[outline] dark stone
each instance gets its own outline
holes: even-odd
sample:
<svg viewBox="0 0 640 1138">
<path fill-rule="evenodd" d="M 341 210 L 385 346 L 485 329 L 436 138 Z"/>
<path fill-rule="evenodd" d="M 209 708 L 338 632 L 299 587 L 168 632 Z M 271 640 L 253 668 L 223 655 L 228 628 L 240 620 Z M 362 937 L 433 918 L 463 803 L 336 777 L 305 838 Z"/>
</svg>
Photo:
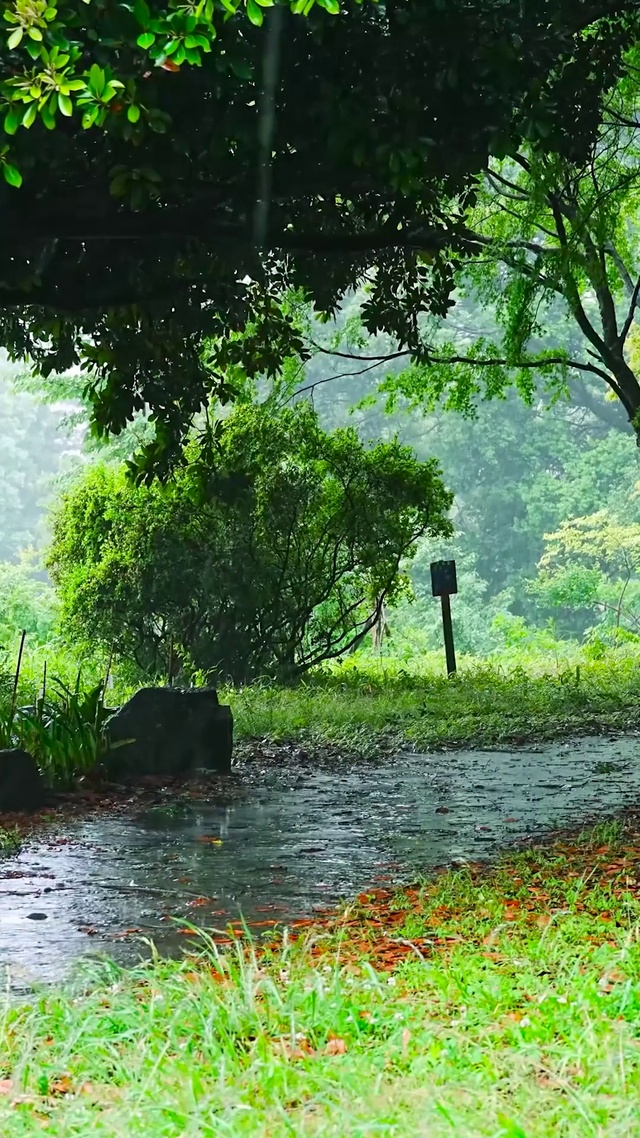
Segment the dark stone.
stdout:
<svg viewBox="0 0 640 1138">
<path fill-rule="evenodd" d="M 0 750 L 0 812 L 9 812 L 27 810 L 37 810 L 45 804 L 47 796 L 42 777 L 34 757 L 26 751 L 19 749 Z"/>
<path fill-rule="evenodd" d="M 229 706 L 219 704 L 215 689 L 199 689 L 147 688 L 139 691 L 107 721 L 106 731 L 109 748 L 106 761 L 109 775 L 116 778 L 138 778 L 151 775 L 189 775 L 199 768 L 224 774 L 231 769 L 233 734 L 233 717 Z"/>
</svg>

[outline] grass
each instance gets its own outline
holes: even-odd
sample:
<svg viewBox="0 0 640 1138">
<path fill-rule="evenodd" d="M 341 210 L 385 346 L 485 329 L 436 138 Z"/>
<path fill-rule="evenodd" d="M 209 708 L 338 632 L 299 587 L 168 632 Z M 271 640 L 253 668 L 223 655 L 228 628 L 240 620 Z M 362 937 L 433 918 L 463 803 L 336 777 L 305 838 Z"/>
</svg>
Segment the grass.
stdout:
<svg viewBox="0 0 640 1138">
<path fill-rule="evenodd" d="M 477 1136 L 481 1138 L 583 1138 L 588 1135 L 622 1138 L 637 1133 L 640 1054 L 640 830 L 634 822 L 605 826 L 576 840 L 506 858 L 493 870 L 470 866 L 394 894 L 364 894 L 338 918 L 285 939 L 263 953 L 237 943 L 223 956 L 211 941 L 202 955 L 179 962 L 156 961 L 128 973 L 106 963 L 68 989 L 44 993 L 29 1003 L 6 1006 L 0 1024 L 0 1133 L 6 1138 L 44 1133 L 59 1138 L 208 1138 L 307 1135 L 340 1138 Z"/>
<path fill-rule="evenodd" d="M 640 658 L 636 652 L 610 651 L 601 661 L 580 657 L 571 666 L 551 660 L 530 662 L 526 670 L 512 660 L 505 664 L 465 661 L 455 678 L 447 679 L 440 663 L 427 658 L 402 667 L 395 662 L 356 660 L 310 678 L 298 688 L 277 688 L 265 683 L 225 693 L 234 710 L 238 737 L 339 745 L 348 749 L 375 754 L 383 741 L 390 748 L 409 745 L 422 750 L 440 746 L 484 746 L 503 742 L 545 739 L 591 731 L 632 729 L 639 726 Z"/>
<path fill-rule="evenodd" d="M 462 659 L 457 677 L 446 678 L 440 654 L 420 657 L 408 663 L 390 658 L 352 657 L 312 676 L 294 689 L 261 682 L 241 689 L 222 689 L 221 696 L 233 706 L 236 739 L 287 742 L 373 756 L 407 746 L 424 751 L 438 747 L 481 746 L 546 739 L 580 733 L 633 730 L 639 726 L 640 652 L 628 648 L 608 651 L 597 661 L 572 647 L 571 663 L 566 656 L 513 655 L 488 661 Z M 25 653 L 17 694 L 17 713 L 12 701 L 13 675 L 7 665 L 0 672 L 0 747 L 23 746 L 34 754 L 50 786 L 71 787 L 77 775 L 91 770 L 101 758 L 106 710 L 99 691 L 107 663 L 89 661 L 79 681 L 78 665 L 67 653 L 53 652 L 45 700 L 41 700 L 44 658 L 40 650 Z M 135 689 L 117 670 L 107 694 L 112 707 L 126 700 Z"/>
</svg>

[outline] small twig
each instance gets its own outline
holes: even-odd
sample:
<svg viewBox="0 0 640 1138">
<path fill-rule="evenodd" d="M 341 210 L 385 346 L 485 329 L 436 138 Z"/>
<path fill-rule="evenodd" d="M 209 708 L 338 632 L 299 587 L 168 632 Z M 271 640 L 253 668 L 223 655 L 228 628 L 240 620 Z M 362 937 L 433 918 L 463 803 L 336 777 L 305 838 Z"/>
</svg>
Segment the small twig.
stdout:
<svg viewBox="0 0 640 1138">
<path fill-rule="evenodd" d="M 12 717 L 15 710 L 19 680 L 21 668 L 24 646 L 27 633 L 23 629 L 21 636 L 20 645 L 15 673 L 11 705 L 11 713 Z"/>
</svg>

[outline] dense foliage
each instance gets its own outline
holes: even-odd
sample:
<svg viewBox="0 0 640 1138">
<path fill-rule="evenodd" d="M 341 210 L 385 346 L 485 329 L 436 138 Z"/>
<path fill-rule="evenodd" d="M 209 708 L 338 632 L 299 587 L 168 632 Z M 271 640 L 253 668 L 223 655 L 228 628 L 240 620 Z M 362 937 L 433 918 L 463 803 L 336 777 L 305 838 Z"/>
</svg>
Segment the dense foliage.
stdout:
<svg viewBox="0 0 640 1138">
<path fill-rule="evenodd" d="M 562 162 L 578 161 L 588 150 L 599 123 L 601 99 L 620 71 L 622 55 L 636 33 L 637 4 L 618 0 L 447 0 L 409 0 L 393 3 L 284 0 L 263 14 L 264 0 L 212 0 L 200 5 L 56 3 L 5 0 L 6 39 L 0 51 L 0 104 L 6 140 L 0 159 L 6 182 L 0 194 L 3 240 L 0 262 L 0 342 L 46 374 L 84 362 L 97 430 L 117 430 L 147 403 L 155 413 L 158 431 L 138 462 L 143 474 L 163 468 L 180 453 L 184 432 L 212 389 L 230 397 L 228 366 L 239 356 L 256 373 L 272 374 L 298 341 L 296 330 L 280 303 L 284 286 L 304 286 L 321 310 L 329 310 L 355 283 L 369 281 L 366 326 L 384 329 L 421 355 L 420 313 L 446 313 L 457 260 L 468 252 L 464 213 L 469 200 L 469 176 L 485 166 L 489 155 L 513 154 L 523 138 L 539 153 L 557 152 Z M 212 341 L 207 360 L 202 355 L 203 339 Z M 249 320 L 249 336 L 235 338 Z"/>
<path fill-rule="evenodd" d="M 245 681 L 266 674 L 289 679 L 357 644 L 375 622 L 385 599 L 392 599 L 402 587 L 401 566 L 424 533 L 443 536 L 451 531 L 445 514 L 451 502 L 434 462 L 419 463 L 408 448 L 392 442 L 366 450 L 352 429 L 325 434 L 307 403 L 278 413 L 250 403 L 237 409 L 220 427 L 215 467 L 209 467 L 195 442 L 190 448 L 187 467 L 168 485 L 133 486 L 120 466 L 90 467 L 64 498 L 56 516 L 49 566 L 60 593 L 64 628 L 69 637 L 133 658 L 147 674 L 166 673 L 171 655 L 186 667 Z"/>
</svg>

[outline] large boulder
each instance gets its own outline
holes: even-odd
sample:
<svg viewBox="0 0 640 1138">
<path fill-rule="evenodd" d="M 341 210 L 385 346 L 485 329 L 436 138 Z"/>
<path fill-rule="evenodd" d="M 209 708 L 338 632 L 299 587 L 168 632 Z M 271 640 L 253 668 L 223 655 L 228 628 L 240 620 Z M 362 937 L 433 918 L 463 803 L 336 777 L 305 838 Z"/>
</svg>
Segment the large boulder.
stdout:
<svg viewBox="0 0 640 1138">
<path fill-rule="evenodd" d="M 42 807 L 47 799 L 47 793 L 36 761 L 30 753 L 21 749 L 0 749 L 0 813 L 8 812 L 36 810 Z"/>
<path fill-rule="evenodd" d="M 233 720 L 230 707 L 219 703 L 215 689 L 197 689 L 183 690 L 165 687 L 141 689 L 106 722 L 108 750 L 106 761 L 108 772 L 113 778 L 134 778 L 147 775 L 188 775 L 200 769 L 224 773 L 230 771 L 233 739 Z"/>
</svg>

